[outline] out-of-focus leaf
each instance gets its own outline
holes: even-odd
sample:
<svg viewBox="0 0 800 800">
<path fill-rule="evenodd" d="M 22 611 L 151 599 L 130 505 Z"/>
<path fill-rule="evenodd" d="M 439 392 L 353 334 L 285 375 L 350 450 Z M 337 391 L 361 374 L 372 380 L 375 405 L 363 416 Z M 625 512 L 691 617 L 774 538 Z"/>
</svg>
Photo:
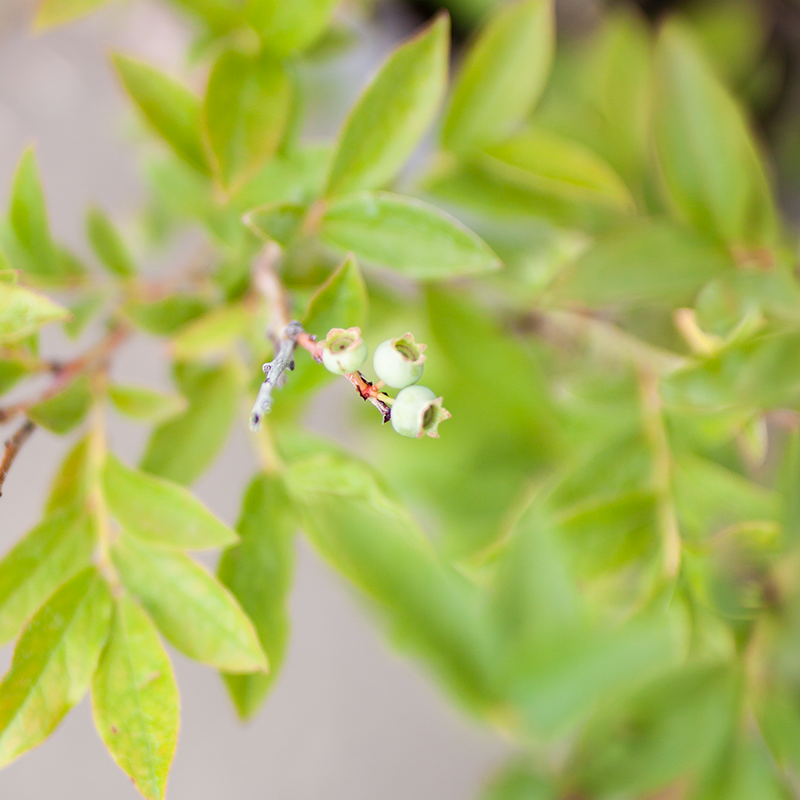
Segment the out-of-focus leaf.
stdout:
<svg viewBox="0 0 800 800">
<path fill-rule="evenodd" d="M 692 232 L 669 222 L 660 220 L 633 223 L 602 237 L 565 272 L 558 284 L 558 295 L 594 306 L 651 302 L 689 303 L 699 289 L 716 276 L 735 268 L 734 262 L 721 248 Z"/>
<path fill-rule="evenodd" d="M 288 3 L 281 0 L 250 0 L 245 9 L 245 15 L 248 21 L 260 34 L 266 48 L 277 57 L 284 57 L 294 52 L 301 51 L 312 45 L 325 30 L 337 0 L 294 0 Z"/>
<path fill-rule="evenodd" d="M 198 550 L 228 546 L 238 541 L 236 534 L 219 520 L 183 487 L 127 467 L 112 455 L 107 455 L 103 477 L 103 484 L 110 511 L 128 533 L 150 544 L 167 548 Z"/>
<path fill-rule="evenodd" d="M 532 769 L 523 764 L 514 764 L 506 767 L 485 786 L 479 795 L 478 800 L 558 800 L 559 792 L 555 786 Z"/>
<path fill-rule="evenodd" d="M 35 26 L 39 29 L 49 28 L 68 23 L 90 13 L 108 2 L 108 0 L 44 0 L 39 7 L 35 21 Z"/>
<path fill-rule="evenodd" d="M 471 49 L 460 72 L 443 129 L 442 140 L 445 148 L 458 152 L 473 150 L 496 142 L 512 131 L 513 127 L 527 117 L 541 94 L 549 73 L 555 42 L 553 5 L 551 0 L 521 0 L 502 9 L 492 18 Z"/>
<path fill-rule="evenodd" d="M 788 435 L 778 478 L 778 488 L 783 496 L 782 527 L 789 542 L 796 543 L 800 537 L 800 431 L 794 430 Z"/>
<path fill-rule="evenodd" d="M 176 748 L 179 724 L 179 696 L 171 662 L 161 643 L 151 620 L 129 596 L 123 594 L 117 601 L 108 642 L 92 681 L 91 691 L 93 711 L 96 727 L 115 761 L 131 779 L 141 794 L 149 800 L 164 799 L 168 773 Z"/>
<path fill-rule="evenodd" d="M 544 195 L 562 196 L 570 200 L 606 206 L 623 211 L 632 210 L 632 201 L 629 191 L 619 176 L 597 155 L 579 143 L 540 129 L 529 128 L 488 149 L 479 163 L 504 181 Z"/>
<path fill-rule="evenodd" d="M 57 277 L 60 272 L 56 248 L 50 233 L 45 197 L 33 148 L 28 148 L 24 153 L 19 163 L 12 182 L 10 205 L 10 222 L 18 243 L 24 250 L 28 258 L 27 271 L 38 277 L 48 278 Z"/>
<path fill-rule="evenodd" d="M 497 269 L 500 265 L 499 259 L 479 237 L 451 216 L 421 201 L 384 192 L 365 191 L 342 197 L 329 205 L 322 220 L 320 234 L 323 239 L 364 259 L 388 266 L 413 277 L 431 279 L 478 273 Z"/>
<path fill-rule="evenodd" d="M 190 405 L 185 412 L 167 421 L 154 430 L 141 461 L 141 468 L 155 475 L 186 485 L 193 483 L 210 465 L 226 441 L 237 411 L 239 396 L 239 378 L 233 365 L 227 363 L 214 367 L 176 365 L 176 380 Z"/>
<path fill-rule="evenodd" d="M 88 436 L 77 442 L 64 459 L 52 482 L 45 507 L 45 512 L 49 514 L 86 501 L 90 488 L 90 440 Z"/>
<path fill-rule="evenodd" d="M 86 223 L 88 239 L 101 265 L 111 273 L 122 278 L 127 278 L 135 275 L 137 270 L 126 244 L 112 222 L 102 209 L 94 207 L 88 211 Z"/>
<path fill-rule="evenodd" d="M 169 419 L 186 410 L 188 406 L 186 399 L 178 395 L 166 394 L 142 387 L 116 384 L 109 387 L 108 394 L 110 400 L 119 412 L 133 419 L 152 422 L 160 422 Z"/>
<path fill-rule="evenodd" d="M 96 537 L 96 530 L 87 514 L 81 509 L 74 507 L 49 514 L 8 552 L 0 563 L 0 646 L 11 640 L 34 611 L 61 585 L 90 563 Z"/>
<path fill-rule="evenodd" d="M 287 471 L 287 486 L 300 516 L 305 533 L 322 555 L 352 583 L 379 604 L 398 643 L 422 656 L 463 702 L 479 707 L 491 702 L 488 669 L 488 638 L 476 588 L 438 561 L 432 548 L 406 510 L 387 495 L 371 472 L 363 465 L 346 457 L 324 454 L 294 464 Z"/>
<path fill-rule="evenodd" d="M 29 409 L 28 416 L 31 420 L 53 432 L 62 435 L 68 432 L 81 423 L 86 416 L 93 402 L 93 397 L 89 379 L 84 376 L 74 380 L 62 391 L 51 398 L 35 405 Z"/>
<path fill-rule="evenodd" d="M 45 603 L 27 625 L 16 646 L 11 666 L 0 685 L 0 766 L 4 766 L 45 740 L 69 710 L 80 701 L 87 689 L 108 635 L 113 605 L 112 596 L 105 582 L 94 568 L 89 568 L 72 579 Z"/>
<path fill-rule="evenodd" d="M 286 247 L 299 233 L 307 210 L 305 206 L 294 203 L 280 203 L 260 207 L 250 210 L 243 219 L 250 229 L 258 235 L 266 239 L 275 241 Z"/>
<path fill-rule="evenodd" d="M 172 342 L 172 350 L 177 359 L 190 359 L 222 352 L 229 350 L 246 331 L 251 323 L 251 310 L 240 303 L 216 308 L 203 316 L 188 323 L 180 332 Z"/>
<path fill-rule="evenodd" d="M 70 338 L 77 339 L 82 334 L 86 327 L 99 312 L 105 303 L 106 297 L 104 292 L 90 292 L 84 294 L 70 307 L 69 312 L 71 316 L 64 324 L 64 330 Z"/>
<path fill-rule="evenodd" d="M 45 296 L 16 285 L 0 282 L 0 343 L 18 342 L 36 331 L 45 324 L 68 316 L 68 311 Z"/>
<path fill-rule="evenodd" d="M 8 391 L 13 387 L 28 374 L 28 370 L 24 362 L 14 359 L 4 359 L 0 358 L 0 396 Z"/>
<path fill-rule="evenodd" d="M 201 137 L 201 104 L 199 99 L 177 80 L 142 62 L 116 53 L 113 57 L 114 64 L 128 93 L 152 127 L 182 159 L 202 173 L 207 173 L 209 169 Z"/>
<path fill-rule="evenodd" d="M 254 626 L 230 593 L 202 567 L 184 554 L 151 547 L 124 535 L 112 547 L 112 557 L 126 588 L 138 597 L 164 636 L 179 650 L 191 658 L 232 673 L 248 673 L 267 669 L 267 663 Z"/>
<path fill-rule="evenodd" d="M 772 681 L 761 689 L 755 701 L 755 712 L 761 732 L 777 764 L 783 769 L 800 770 L 800 705 L 796 691 L 794 692 L 781 682 Z"/>
<path fill-rule="evenodd" d="M 655 140 L 665 188 L 669 199 L 677 214 L 702 233 L 709 234 L 727 244 L 747 248 L 773 245 L 777 234 L 776 216 L 770 189 L 758 152 L 739 108 L 703 60 L 685 31 L 676 24 L 668 22 L 662 30 L 657 51 L 655 114 Z"/>
<path fill-rule="evenodd" d="M 328 197 L 360 189 L 377 189 L 392 179 L 416 146 L 437 111 L 445 89 L 447 79 L 449 40 L 449 22 L 447 17 L 441 16 L 424 31 L 394 51 L 353 108 L 340 133 L 326 191 Z"/>
<path fill-rule="evenodd" d="M 132 320 L 137 326 L 150 333 L 161 336 L 169 336 L 193 320 L 201 316 L 209 310 L 210 304 L 204 299 L 196 295 L 184 294 L 177 294 L 149 303 L 134 303 L 127 305 L 125 309 Z"/>
<path fill-rule="evenodd" d="M 275 151 L 280 142 L 288 118 L 291 96 L 291 87 L 281 63 L 261 57 L 253 58 L 234 50 L 227 50 L 220 56 L 211 71 L 203 107 L 203 129 L 214 160 L 215 169 L 225 186 L 235 186 L 252 176 Z"/>
<path fill-rule="evenodd" d="M 741 679 L 730 665 L 697 663 L 678 668 L 648 684 L 626 706 L 606 708 L 590 726 L 579 751 L 579 762 L 570 768 L 581 791 L 599 795 L 642 796 L 655 791 L 682 775 L 694 774 L 708 767 L 723 751 L 734 731 Z"/>
<path fill-rule="evenodd" d="M 286 652 L 290 623 L 287 604 L 294 565 L 293 536 L 296 521 L 281 481 L 276 477 L 261 475 L 252 481 L 245 494 L 237 528 L 242 542 L 223 553 L 218 572 L 219 579 L 233 594 L 254 623 L 270 665 L 270 672 L 245 675 L 224 675 L 225 682 L 240 717 L 246 719 L 255 714 L 278 675 Z"/>
</svg>

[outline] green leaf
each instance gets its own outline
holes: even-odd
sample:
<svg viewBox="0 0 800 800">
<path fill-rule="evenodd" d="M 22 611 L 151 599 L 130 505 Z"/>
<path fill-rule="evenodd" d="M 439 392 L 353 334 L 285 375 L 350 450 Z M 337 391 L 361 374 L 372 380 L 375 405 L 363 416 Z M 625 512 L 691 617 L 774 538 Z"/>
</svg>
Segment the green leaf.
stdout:
<svg viewBox="0 0 800 800">
<path fill-rule="evenodd" d="M 261 165 L 274 154 L 281 140 L 288 118 L 291 99 L 291 86 L 281 63 L 261 57 L 254 58 L 234 50 L 227 50 L 219 57 L 211 71 L 203 107 L 203 129 L 214 160 L 215 169 L 225 186 L 236 186 L 254 175 Z"/>
<path fill-rule="evenodd" d="M 160 547 L 197 550 L 228 546 L 238 541 L 236 534 L 219 520 L 183 487 L 162 479 L 128 468 L 113 455 L 108 453 L 104 469 L 103 485 L 110 511 L 128 533 L 146 542 Z"/>
<path fill-rule="evenodd" d="M 633 207 L 631 196 L 624 183 L 608 164 L 592 151 L 579 143 L 541 129 L 529 128 L 490 148 L 480 162 L 482 166 L 501 179 L 513 185 L 545 195 L 552 195 L 574 201 L 611 207 L 620 211 L 630 211 Z"/>
<path fill-rule="evenodd" d="M 360 189 L 378 188 L 391 180 L 415 148 L 436 113 L 445 89 L 447 79 L 449 40 L 449 22 L 447 16 L 441 16 L 424 31 L 394 51 L 352 109 L 341 131 L 328 182 L 326 193 L 329 197 Z"/>
<path fill-rule="evenodd" d="M 34 611 L 61 585 L 90 563 L 96 538 L 95 526 L 83 510 L 74 507 L 50 513 L 9 551 L 0 563 L 0 646 L 11 640 Z"/>
<path fill-rule="evenodd" d="M 687 34 L 675 23 L 663 26 L 657 51 L 655 114 L 655 143 L 667 196 L 678 215 L 702 233 L 709 234 L 726 244 L 744 247 L 768 246 L 775 243 L 777 232 L 776 214 L 769 185 L 757 150 L 740 109 L 697 51 Z"/>
<path fill-rule="evenodd" d="M 106 4 L 109 0 L 45 0 L 40 6 L 35 21 L 35 27 L 40 30 L 68 23 L 86 15 Z"/>
<path fill-rule="evenodd" d="M 182 391 L 189 401 L 188 410 L 157 427 L 151 436 L 141 462 L 142 469 L 155 475 L 183 484 L 191 484 L 207 469 L 227 440 L 229 431 L 237 413 L 239 397 L 239 377 L 233 365 L 228 363 L 215 367 L 189 367 L 182 365 L 176 366 L 176 377 Z"/>
<path fill-rule="evenodd" d="M 229 350 L 248 329 L 252 320 L 251 311 L 242 304 L 235 304 L 215 308 L 203 316 L 192 321 L 184 327 L 172 342 L 172 353 L 179 359 L 190 359 L 215 354 Z"/>
<path fill-rule="evenodd" d="M 219 579 L 231 592 L 254 623 L 262 646 L 270 664 L 270 672 L 245 675 L 224 675 L 225 682 L 240 717 L 246 720 L 256 712 L 278 675 L 286 653 L 290 623 L 287 604 L 294 566 L 293 534 L 296 527 L 296 521 L 281 481 L 276 477 L 261 475 L 253 479 L 245 494 L 237 529 L 241 537 L 241 543 L 223 553 L 218 570 Z"/>
<path fill-rule="evenodd" d="M 136 267 L 124 241 L 112 222 L 102 209 L 94 207 L 88 211 L 86 223 L 88 239 L 99 261 L 111 274 L 125 278 L 134 276 L 137 272 Z"/>
<path fill-rule="evenodd" d="M 121 536 L 112 547 L 112 557 L 124 584 L 142 603 L 164 636 L 180 651 L 191 658 L 232 673 L 244 673 L 267 669 L 267 663 L 254 626 L 230 593 L 202 567 L 184 554 L 151 547 L 128 536 Z"/>
<path fill-rule="evenodd" d="M 89 411 L 94 400 L 89 379 L 84 376 L 73 380 L 65 389 L 49 399 L 35 405 L 29 409 L 28 416 L 32 421 L 53 432 L 62 435 L 69 432 L 83 421 Z"/>
<path fill-rule="evenodd" d="M 49 514 L 85 502 L 90 490 L 90 438 L 87 436 L 77 442 L 65 458 L 52 482 L 44 510 Z"/>
<path fill-rule="evenodd" d="M 142 387 L 116 384 L 109 387 L 108 394 L 110 400 L 119 412 L 133 419 L 152 422 L 160 422 L 169 419 L 186 410 L 188 406 L 187 400 L 179 395 L 170 395 Z"/>
<path fill-rule="evenodd" d="M 135 325 L 148 332 L 160 336 L 168 336 L 173 334 L 188 323 L 206 313 L 210 307 L 209 302 L 199 296 L 188 294 L 177 294 L 149 303 L 132 303 L 126 306 L 125 310 Z"/>
<path fill-rule="evenodd" d="M 544 89 L 551 65 L 555 41 L 553 4 L 551 0 L 523 0 L 503 8 L 491 19 L 469 52 L 456 82 L 449 110 L 444 123 L 442 135 L 443 146 L 450 151 L 461 152 L 477 149 L 500 140 L 512 131 L 513 127 L 528 117 Z"/>
<path fill-rule="evenodd" d="M 504 768 L 501 773 L 494 777 L 480 794 L 478 800 L 558 800 L 560 794 L 552 783 L 544 778 L 526 764 L 519 764 L 513 763 L 508 767 Z"/>
<path fill-rule="evenodd" d="M 45 324 L 68 316 L 68 311 L 45 296 L 16 285 L 0 281 L 0 343 L 10 343 L 17 342 L 37 331 Z"/>
<path fill-rule="evenodd" d="M 64 324 L 64 330 L 70 338 L 77 339 L 83 332 L 87 326 L 103 307 L 107 297 L 104 291 L 95 292 L 89 291 L 81 296 L 69 309 L 71 317 Z"/>
<path fill-rule="evenodd" d="M 475 234 L 451 216 L 421 201 L 387 193 L 364 191 L 342 197 L 329 205 L 322 220 L 320 234 L 324 240 L 345 250 L 351 250 L 361 258 L 393 268 L 409 276 L 425 279 L 438 279 L 478 273 L 499 268 L 500 261 L 486 244 Z"/>
<path fill-rule="evenodd" d="M 24 362 L 14 359 L 4 359 L 0 358 L 0 395 L 4 394 L 12 388 L 28 374 L 28 370 Z"/>
<path fill-rule="evenodd" d="M 307 210 L 305 206 L 294 203 L 280 203 L 267 205 L 253 209 L 244 216 L 244 222 L 253 232 L 267 240 L 273 240 L 285 247 L 298 235 L 306 215 Z"/>
<path fill-rule="evenodd" d="M 45 197 L 33 148 L 29 147 L 24 153 L 19 163 L 12 182 L 10 205 L 10 222 L 18 243 L 23 249 L 29 260 L 26 266 L 32 274 L 44 277 L 53 276 L 60 271 L 55 247 L 50 234 Z"/>
<path fill-rule="evenodd" d="M 633 222 L 599 239 L 559 280 L 557 292 L 560 297 L 577 300 L 591 306 L 661 302 L 679 305 L 691 303 L 696 293 L 710 280 L 721 274 L 735 269 L 735 264 L 722 248 L 689 230 L 662 219 Z"/>
<path fill-rule="evenodd" d="M 92 706 L 96 726 L 103 740 L 117 764 L 129 776 L 140 793 L 149 800 L 164 799 L 168 773 L 176 748 L 179 724 L 179 704 L 178 689 L 170 660 L 161 643 L 152 622 L 136 603 L 125 594 L 118 599 L 108 642 L 92 681 Z"/>
<path fill-rule="evenodd" d="M 89 568 L 72 579 L 45 603 L 25 628 L 15 649 L 11 666 L 0 685 L 0 768 L 45 740 L 69 710 L 80 701 L 87 689 L 107 638 L 113 606 L 111 594 L 105 582 L 94 568 Z"/>
<path fill-rule="evenodd" d="M 178 156 L 202 173 L 208 173 L 209 169 L 201 137 L 201 101 L 183 85 L 173 78 L 142 62 L 116 53 L 112 59 L 127 91 L 151 126 L 170 146 Z"/>
<path fill-rule="evenodd" d="M 249 0 L 245 12 L 248 21 L 260 34 L 265 46 L 273 55 L 282 58 L 292 53 L 304 50 L 315 42 L 327 27 L 337 0 L 294 0 L 288 3 L 281 0 Z"/>
<path fill-rule="evenodd" d="M 304 532 L 316 549 L 354 585 L 378 604 L 391 629 L 395 641 L 424 658 L 460 699 L 475 708 L 493 703 L 488 674 L 489 645 L 477 589 L 438 560 L 429 542 L 406 510 L 389 497 L 369 468 L 343 455 L 323 454 L 291 465 L 286 474 L 287 486 L 300 516 Z"/>
</svg>

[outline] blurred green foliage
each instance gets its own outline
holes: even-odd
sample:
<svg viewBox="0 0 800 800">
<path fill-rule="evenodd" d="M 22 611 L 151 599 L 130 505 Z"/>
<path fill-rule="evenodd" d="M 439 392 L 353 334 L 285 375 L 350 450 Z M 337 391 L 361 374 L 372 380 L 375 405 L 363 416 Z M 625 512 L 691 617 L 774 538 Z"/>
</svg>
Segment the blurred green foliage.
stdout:
<svg viewBox="0 0 800 800">
<path fill-rule="evenodd" d="M 593 800 L 658 797 L 692 800 L 766 800 L 797 797 L 800 784 L 800 305 L 796 233 L 777 199 L 796 190 L 791 132 L 763 123 L 779 92 L 776 57 L 767 44 L 785 17 L 800 25 L 800 10 L 780 3 L 780 18 L 746 0 L 707 0 L 652 21 L 631 4 L 611 3 L 577 34 L 547 0 L 450 0 L 457 31 L 471 30 L 449 80 L 450 22 L 441 11 L 389 54 L 326 145 L 305 137 L 325 67 L 364 35 L 372 4 L 308 0 L 174 0 L 196 32 L 191 57 L 205 77 L 201 88 L 120 53 L 112 60 L 134 112 L 152 135 L 142 159 L 151 194 L 139 224 L 155 249 L 189 225 L 203 232 L 204 256 L 178 280 L 142 276 L 143 248 L 99 208 L 87 211 L 87 235 L 100 269 L 87 268 L 52 238 L 34 151 L 22 155 L 0 231 L 0 393 L 50 371 L 55 382 L 43 397 L 3 406 L 0 420 L 23 415 L 60 435 L 89 422 L 56 476 L 42 520 L 0 561 L 0 639 L 20 636 L 10 670 L 0 685 L 0 764 L 41 742 L 89 688 L 100 735 L 145 798 L 163 798 L 177 731 L 177 689 L 159 634 L 189 656 L 220 670 L 240 716 L 256 714 L 278 675 L 288 645 L 294 535 L 298 530 L 357 593 L 388 640 L 423 664 L 455 704 L 516 744 L 518 754 L 479 791 L 483 800 Z M 370 346 L 408 330 L 427 345 L 426 377 L 453 413 L 437 440 L 406 440 L 380 424 L 372 406 L 353 403 L 355 456 L 302 429 L 307 403 L 333 378 L 301 350 L 265 426 L 252 437 L 258 469 L 244 495 L 236 531 L 214 518 L 187 490 L 213 462 L 257 388 L 274 345 L 263 334 L 276 312 L 251 279 L 251 265 L 265 246 L 278 253 L 291 316 L 322 339 L 329 328 L 360 326 Z M 168 341 L 177 395 L 111 382 L 106 367 L 119 337 L 135 332 Z M 111 333 L 80 360 L 56 366 L 38 351 L 38 328 L 56 322 L 77 337 L 91 321 L 106 323 Z M 107 398 L 116 412 L 154 425 L 138 469 L 108 453 L 103 412 Z M 95 0 L 46 0 L 37 19 L 42 27 L 71 20 L 101 4 Z M 215 578 L 183 551 L 226 546 Z M 72 317 L 44 294 L 55 289 L 68 298 Z M 783 104 L 783 119 L 797 121 L 800 109 Z"/>
</svg>

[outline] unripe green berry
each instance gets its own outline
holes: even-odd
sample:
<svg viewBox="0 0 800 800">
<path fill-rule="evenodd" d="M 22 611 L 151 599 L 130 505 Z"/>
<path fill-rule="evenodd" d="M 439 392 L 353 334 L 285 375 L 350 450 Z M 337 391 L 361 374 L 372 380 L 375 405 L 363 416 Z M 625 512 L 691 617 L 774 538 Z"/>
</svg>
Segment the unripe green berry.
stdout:
<svg viewBox="0 0 800 800">
<path fill-rule="evenodd" d="M 402 389 L 418 382 L 422 376 L 426 357 L 423 353 L 427 345 L 415 343 L 412 333 L 406 333 L 403 337 L 383 341 L 376 350 L 373 359 L 373 367 L 380 380 L 394 388 Z"/>
<path fill-rule="evenodd" d="M 442 397 L 437 398 L 431 389 L 425 386 L 413 385 L 400 390 L 391 407 L 391 424 L 395 431 L 401 435 L 412 438 L 418 438 L 426 434 L 434 438 L 438 438 L 438 424 L 444 420 L 450 418 L 451 414 L 442 406 Z"/>
<path fill-rule="evenodd" d="M 346 330 L 337 328 L 331 329 L 322 345 L 322 360 L 325 367 L 332 373 L 343 375 L 356 372 L 362 365 L 366 359 L 368 353 L 366 345 L 361 338 L 360 328 L 354 327 Z"/>
</svg>

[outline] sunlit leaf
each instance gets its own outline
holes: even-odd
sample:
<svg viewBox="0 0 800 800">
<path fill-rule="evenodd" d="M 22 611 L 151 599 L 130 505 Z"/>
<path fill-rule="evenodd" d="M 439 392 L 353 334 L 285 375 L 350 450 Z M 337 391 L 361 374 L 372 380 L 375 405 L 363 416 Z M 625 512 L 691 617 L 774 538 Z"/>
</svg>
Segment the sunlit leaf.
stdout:
<svg viewBox="0 0 800 800">
<path fill-rule="evenodd" d="M 172 343 L 172 350 L 175 356 L 180 359 L 195 358 L 229 350 L 246 331 L 251 323 L 251 310 L 240 303 L 216 308 L 187 324 L 174 339 Z"/>
<path fill-rule="evenodd" d="M 93 206 L 87 214 L 87 235 L 90 243 L 101 264 L 112 274 L 125 278 L 135 275 L 137 270 L 126 244 L 112 222 L 102 209 Z"/>
<path fill-rule="evenodd" d="M 18 342 L 36 331 L 45 324 L 68 316 L 69 312 L 45 296 L 16 285 L 0 282 L 0 343 Z"/>
<path fill-rule="evenodd" d="M 253 624 L 229 592 L 201 566 L 184 554 L 151 547 L 128 536 L 123 536 L 113 545 L 112 556 L 124 584 L 141 602 L 165 637 L 179 650 L 189 657 L 230 673 L 247 673 L 267 670 L 267 662 Z"/>
<path fill-rule="evenodd" d="M 478 273 L 497 269 L 501 264 L 489 247 L 475 234 L 451 216 L 421 201 L 384 192 L 365 192 L 343 196 L 329 205 L 322 220 L 320 232 L 323 239 L 345 250 L 351 250 L 360 258 L 393 268 L 412 277 L 431 279 Z"/>
<path fill-rule="evenodd" d="M 10 668 L 0 684 L 0 766 L 4 766 L 46 739 L 69 710 L 80 701 L 87 690 L 108 635 L 113 605 L 112 596 L 105 582 L 94 568 L 89 568 L 68 582 L 47 601 L 30 621 L 18 641 Z"/>
<path fill-rule="evenodd" d="M 280 0 L 249 0 L 246 7 L 245 14 L 249 22 L 261 35 L 266 48 L 278 57 L 283 57 L 291 53 L 306 49 L 323 33 L 337 0 L 293 0 L 287 3 Z"/>
<path fill-rule="evenodd" d="M 85 437 L 77 442 L 64 459 L 53 479 L 45 506 L 45 511 L 49 514 L 84 502 L 90 490 L 91 454 L 91 442 L 89 437 Z"/>
<path fill-rule="evenodd" d="M 188 405 L 186 399 L 178 395 L 167 394 L 143 387 L 115 384 L 109 387 L 108 395 L 115 408 L 122 414 L 133 419 L 152 422 L 160 422 L 169 419 L 186 410 Z"/>
<path fill-rule="evenodd" d="M 53 27 L 71 22 L 90 13 L 108 2 L 108 0 L 44 0 L 39 7 L 35 22 L 36 27 L 41 29 Z"/>
<path fill-rule="evenodd" d="M 125 310 L 136 325 L 146 331 L 155 335 L 164 336 L 173 334 L 188 323 L 206 313 L 210 307 L 209 302 L 198 296 L 190 294 L 175 294 L 162 299 L 148 303 L 132 303 L 126 306 Z"/>
<path fill-rule="evenodd" d="M 326 192 L 329 197 L 356 190 L 378 188 L 392 179 L 414 149 L 436 113 L 444 92 L 447 78 L 449 39 L 448 17 L 441 16 L 420 34 L 393 52 L 353 108 L 340 134 Z"/>
<path fill-rule="evenodd" d="M 178 690 L 170 660 L 161 643 L 152 622 L 136 603 L 123 594 L 117 601 L 108 642 L 92 681 L 91 693 L 95 723 L 109 751 L 143 796 L 149 800 L 160 800 L 164 797 L 168 773 L 176 747 L 179 723 Z"/>
</svg>

